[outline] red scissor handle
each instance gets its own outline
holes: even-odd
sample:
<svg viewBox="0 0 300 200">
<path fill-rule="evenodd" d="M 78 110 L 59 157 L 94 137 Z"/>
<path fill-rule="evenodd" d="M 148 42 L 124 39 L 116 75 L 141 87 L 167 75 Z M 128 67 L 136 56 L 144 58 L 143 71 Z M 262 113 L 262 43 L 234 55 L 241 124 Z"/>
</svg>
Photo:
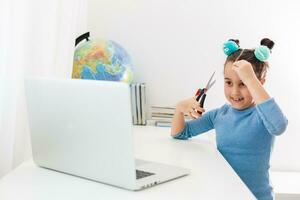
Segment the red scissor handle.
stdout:
<svg viewBox="0 0 300 200">
<path fill-rule="evenodd" d="M 195 96 L 198 97 L 201 93 L 201 89 L 199 88 L 196 93 Z"/>
</svg>

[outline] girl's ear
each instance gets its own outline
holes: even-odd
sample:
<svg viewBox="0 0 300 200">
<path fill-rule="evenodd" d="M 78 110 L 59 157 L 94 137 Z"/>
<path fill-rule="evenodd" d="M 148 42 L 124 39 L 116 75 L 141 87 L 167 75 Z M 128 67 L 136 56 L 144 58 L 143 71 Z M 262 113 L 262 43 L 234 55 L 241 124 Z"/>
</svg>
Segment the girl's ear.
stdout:
<svg viewBox="0 0 300 200">
<path fill-rule="evenodd" d="M 260 80 L 261 84 L 264 85 L 264 84 L 266 80 L 267 79 L 263 78 L 261 79 Z"/>
</svg>

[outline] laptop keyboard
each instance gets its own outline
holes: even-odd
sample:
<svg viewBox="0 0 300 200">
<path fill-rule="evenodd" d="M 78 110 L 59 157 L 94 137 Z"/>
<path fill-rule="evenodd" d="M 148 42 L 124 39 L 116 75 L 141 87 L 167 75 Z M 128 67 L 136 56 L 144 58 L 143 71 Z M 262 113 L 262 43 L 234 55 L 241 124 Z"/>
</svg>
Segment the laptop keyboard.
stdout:
<svg viewBox="0 0 300 200">
<path fill-rule="evenodd" d="M 136 179 L 139 179 L 153 175 L 156 175 L 153 173 L 140 170 L 136 170 Z"/>
</svg>

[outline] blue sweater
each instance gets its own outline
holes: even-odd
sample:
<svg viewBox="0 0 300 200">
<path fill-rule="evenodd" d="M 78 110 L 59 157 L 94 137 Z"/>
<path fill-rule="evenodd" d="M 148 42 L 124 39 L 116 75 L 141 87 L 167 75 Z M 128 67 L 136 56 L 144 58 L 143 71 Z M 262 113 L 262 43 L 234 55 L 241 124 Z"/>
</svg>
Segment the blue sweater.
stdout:
<svg viewBox="0 0 300 200">
<path fill-rule="evenodd" d="M 227 104 L 224 105 L 220 108 L 209 111 L 199 118 L 191 121 L 186 122 L 185 127 L 181 132 L 177 134 L 174 138 L 179 139 L 187 139 L 205 132 L 215 128 L 217 148 L 227 161 L 256 197 L 258 200 L 268 200 L 273 199 L 273 189 L 269 180 L 269 166 L 270 156 L 274 140 L 274 136 L 279 135 L 284 132 L 287 126 L 287 120 L 273 98 L 270 99 L 253 107 L 242 110 L 235 109 Z"/>
</svg>

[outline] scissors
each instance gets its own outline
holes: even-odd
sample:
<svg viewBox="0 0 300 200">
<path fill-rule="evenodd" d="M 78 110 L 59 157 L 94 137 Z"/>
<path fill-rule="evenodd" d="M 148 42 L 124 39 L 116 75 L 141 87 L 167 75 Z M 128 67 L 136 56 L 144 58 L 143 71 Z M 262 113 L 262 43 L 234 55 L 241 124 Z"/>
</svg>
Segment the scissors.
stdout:
<svg viewBox="0 0 300 200">
<path fill-rule="evenodd" d="M 196 97 L 196 101 L 199 102 L 200 106 L 201 107 L 203 108 L 204 103 L 206 96 L 206 92 L 215 84 L 216 80 L 212 81 L 213 78 L 215 74 L 215 73 L 214 71 L 210 78 L 205 88 L 199 88 L 196 93 L 195 95 Z M 200 114 L 203 114 L 199 111 L 196 111 Z"/>
</svg>

